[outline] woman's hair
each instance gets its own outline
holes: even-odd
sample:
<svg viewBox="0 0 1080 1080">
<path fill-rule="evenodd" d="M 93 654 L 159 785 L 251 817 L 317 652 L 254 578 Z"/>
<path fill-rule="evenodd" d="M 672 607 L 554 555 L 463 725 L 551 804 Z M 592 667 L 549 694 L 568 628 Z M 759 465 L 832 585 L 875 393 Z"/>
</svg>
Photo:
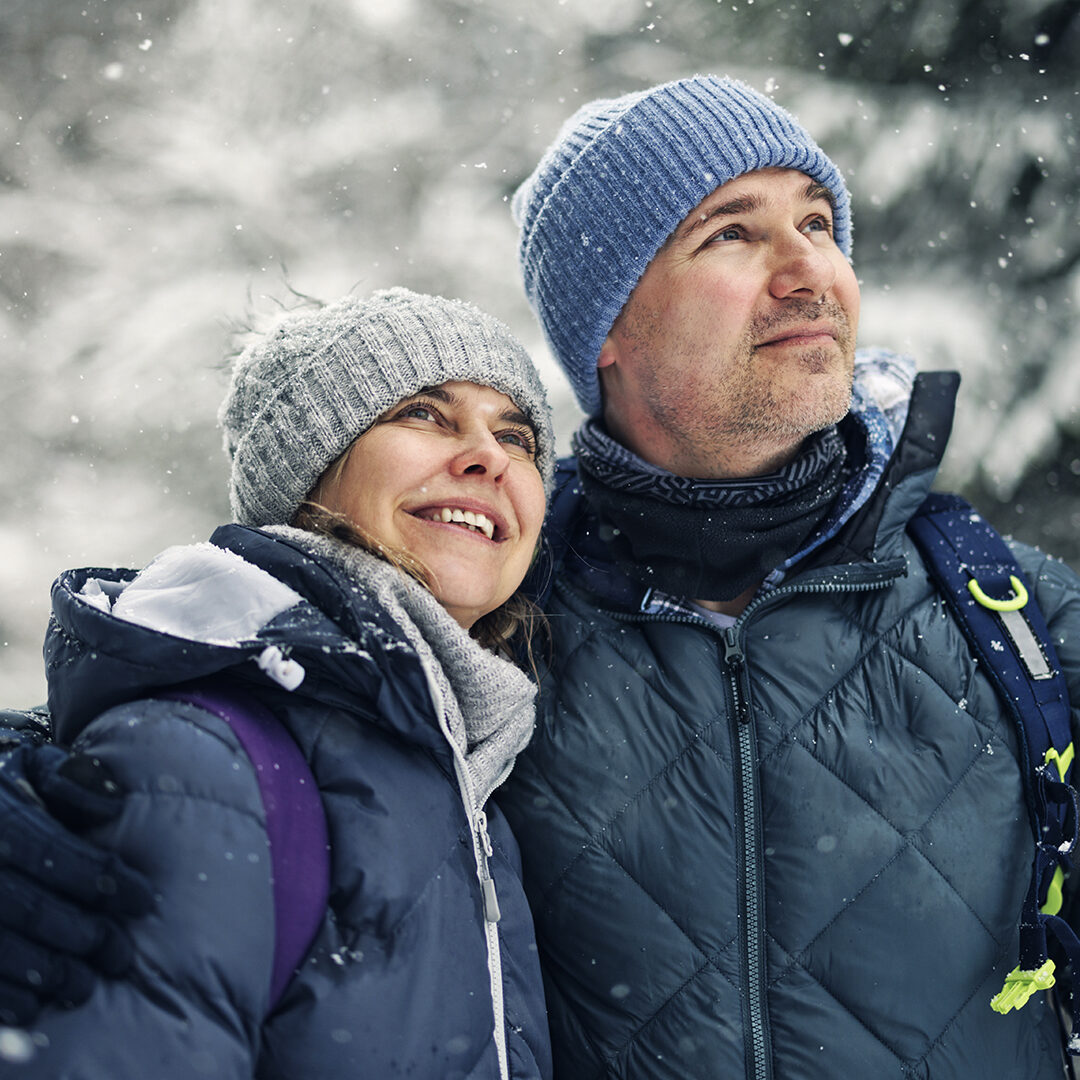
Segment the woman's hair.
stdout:
<svg viewBox="0 0 1080 1080">
<path fill-rule="evenodd" d="M 351 448 L 332 463 L 300 506 L 291 523 L 294 527 L 336 539 L 341 542 L 358 547 L 384 560 L 431 591 L 433 574 L 423 562 L 405 551 L 388 547 L 366 533 L 342 513 L 328 509 L 317 501 L 321 490 L 326 485 L 335 483 L 343 473 Z M 534 653 L 534 640 L 538 631 L 546 635 L 547 619 L 535 603 L 518 590 L 496 609 L 478 618 L 469 631 L 470 635 L 484 647 L 515 661 L 523 658 L 539 682 Z"/>
</svg>

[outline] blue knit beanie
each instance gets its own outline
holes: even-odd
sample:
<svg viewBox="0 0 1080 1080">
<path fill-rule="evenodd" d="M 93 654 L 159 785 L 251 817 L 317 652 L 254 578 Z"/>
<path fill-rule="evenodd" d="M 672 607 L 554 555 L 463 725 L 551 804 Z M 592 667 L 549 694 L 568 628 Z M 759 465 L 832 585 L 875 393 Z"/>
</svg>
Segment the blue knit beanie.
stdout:
<svg viewBox="0 0 1080 1080">
<path fill-rule="evenodd" d="M 712 76 L 694 76 L 614 99 L 601 99 L 583 106 L 567 121 L 531 176 L 516 191 L 511 208 L 521 231 L 519 257 L 527 296 L 583 410 L 590 415 L 600 412 L 601 402 L 596 363 L 607 334 L 653 256 L 690 211 L 721 184 L 753 170 L 776 166 L 801 171 L 830 190 L 834 198 L 834 236 L 839 249 L 851 256 L 850 198 L 840 172 L 791 114 L 740 81 Z"/>
</svg>

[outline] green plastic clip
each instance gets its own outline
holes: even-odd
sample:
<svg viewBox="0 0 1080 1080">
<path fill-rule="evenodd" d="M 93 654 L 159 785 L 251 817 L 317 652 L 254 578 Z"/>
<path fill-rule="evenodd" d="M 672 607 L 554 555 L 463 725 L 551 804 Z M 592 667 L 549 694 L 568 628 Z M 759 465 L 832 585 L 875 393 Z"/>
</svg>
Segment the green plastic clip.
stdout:
<svg viewBox="0 0 1080 1080">
<path fill-rule="evenodd" d="M 1055 966 L 1052 959 L 1048 959 L 1041 967 L 1034 971 L 1022 971 L 1018 968 L 1014 969 L 1006 978 L 1004 987 L 990 1002 L 992 1010 L 1004 1015 L 1013 1009 L 1020 1009 L 1035 992 L 1049 989 L 1055 984 L 1054 970 Z"/>
<path fill-rule="evenodd" d="M 1027 604 L 1029 598 L 1028 593 L 1022 582 L 1015 575 L 1010 575 L 1010 584 L 1014 594 L 1013 598 L 1006 600 L 997 600 L 990 597 L 984 592 L 976 579 L 972 578 L 968 583 L 968 588 L 977 602 L 988 609 L 999 612 L 1008 612 L 1020 610 Z"/>
<path fill-rule="evenodd" d="M 1065 780 L 1066 773 L 1074 758 L 1075 754 L 1074 744 L 1071 741 L 1063 753 L 1059 753 L 1056 748 L 1051 747 L 1046 753 L 1044 763 L 1048 764 L 1053 760 L 1058 770 L 1061 781 Z"/>
<path fill-rule="evenodd" d="M 1065 878 L 1064 872 L 1059 865 L 1056 867 L 1047 891 L 1047 899 L 1040 909 L 1043 914 L 1055 915 L 1059 913 L 1063 905 L 1063 886 Z"/>
<path fill-rule="evenodd" d="M 1045 914 L 1055 915 L 1059 913 L 1063 905 L 1063 887 L 1065 876 L 1062 868 L 1057 866 L 1048 887 L 1046 902 L 1041 906 L 1040 911 Z M 1061 780 L 1065 781 L 1065 776 L 1075 756 L 1075 745 L 1071 742 L 1063 753 L 1059 753 L 1056 748 L 1052 747 L 1046 751 L 1045 760 L 1046 765 L 1053 762 L 1057 768 Z"/>
</svg>

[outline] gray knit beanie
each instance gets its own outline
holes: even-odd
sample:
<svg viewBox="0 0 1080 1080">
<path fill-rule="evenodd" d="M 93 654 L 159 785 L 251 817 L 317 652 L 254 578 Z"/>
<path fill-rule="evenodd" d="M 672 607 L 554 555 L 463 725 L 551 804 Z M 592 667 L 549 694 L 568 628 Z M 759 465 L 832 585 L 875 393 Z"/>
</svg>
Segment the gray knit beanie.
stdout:
<svg viewBox="0 0 1080 1080">
<path fill-rule="evenodd" d="M 469 304 L 395 288 L 374 293 L 368 300 L 349 296 L 319 309 L 288 313 L 237 358 L 230 387 L 218 415 L 231 463 L 230 498 L 235 521 L 254 526 L 288 523 L 326 468 L 384 413 L 402 399 L 448 381 L 466 381 L 489 386 L 508 396 L 529 417 L 538 438 L 537 465 L 549 494 L 554 470 L 554 441 L 549 408 L 540 377 L 523 347 L 502 323 Z"/>
<path fill-rule="evenodd" d="M 511 207 L 521 231 L 519 257 L 527 296 L 582 408 L 591 416 L 601 409 L 596 363 L 605 337 L 652 258 L 687 214 L 721 184 L 750 171 L 776 166 L 801 171 L 830 190 L 834 199 L 834 233 L 837 245 L 850 258 L 851 244 L 850 198 L 841 173 L 788 111 L 739 81 L 713 76 L 694 76 L 614 99 L 600 99 L 582 107 L 565 124 L 531 176 L 517 189 Z"/>
</svg>

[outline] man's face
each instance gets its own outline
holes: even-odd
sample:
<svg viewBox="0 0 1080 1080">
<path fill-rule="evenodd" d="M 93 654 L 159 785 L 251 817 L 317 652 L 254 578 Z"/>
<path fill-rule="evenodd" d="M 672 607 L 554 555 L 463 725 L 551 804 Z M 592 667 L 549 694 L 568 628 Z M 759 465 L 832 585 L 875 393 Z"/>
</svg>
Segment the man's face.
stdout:
<svg viewBox="0 0 1080 1080">
<path fill-rule="evenodd" d="M 806 436 L 843 418 L 850 405 L 859 292 L 854 272 L 833 239 L 829 192 L 796 170 L 769 168 L 742 175 L 720 186 L 687 216 L 650 263 L 611 330 L 599 358 L 605 422 L 613 435 L 644 459 L 682 476 L 711 479 L 768 473 L 792 457 Z"/>
</svg>

